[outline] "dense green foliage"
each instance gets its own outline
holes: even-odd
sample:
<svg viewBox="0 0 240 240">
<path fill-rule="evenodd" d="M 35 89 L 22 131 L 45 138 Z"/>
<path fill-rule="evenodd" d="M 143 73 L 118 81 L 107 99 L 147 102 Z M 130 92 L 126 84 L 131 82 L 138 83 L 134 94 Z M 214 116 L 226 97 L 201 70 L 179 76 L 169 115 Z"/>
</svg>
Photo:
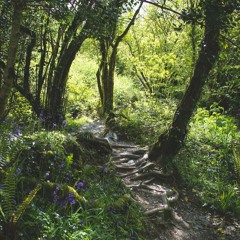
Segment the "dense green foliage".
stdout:
<svg viewBox="0 0 240 240">
<path fill-rule="evenodd" d="M 200 197 L 203 204 L 211 206 L 211 208 L 216 209 L 223 213 L 232 213 L 239 217 L 240 212 L 239 205 L 239 169 L 239 154 L 238 149 L 235 155 L 233 154 L 234 148 L 239 149 L 239 144 L 240 136 L 237 130 L 236 121 L 232 118 L 225 115 L 223 109 L 213 105 L 210 111 L 199 108 L 197 113 L 192 121 L 186 145 L 176 160 L 180 172 L 185 184 L 191 187 Z"/>
<path fill-rule="evenodd" d="M 77 135 L 80 127 L 87 123 L 98 120 L 103 116 L 102 101 L 96 75 L 101 63 L 108 61 L 111 55 L 108 51 L 127 26 L 139 1 L 66 1 L 52 1 L 28 1 L 22 12 L 22 24 L 16 56 L 13 83 L 5 113 L 0 118 L 0 238 L 12 239 L 16 236 L 21 239 L 144 239 L 144 225 L 147 221 L 143 216 L 142 209 L 131 200 L 131 192 L 124 187 L 115 175 L 115 171 L 108 154 L 99 155 L 96 146 L 89 147 L 86 143 L 91 135 L 86 134 L 81 142 Z M 117 133 L 120 140 L 133 142 L 143 146 L 152 145 L 161 133 L 168 130 L 176 110 L 193 73 L 204 32 L 205 1 L 179 1 L 160 1 L 157 5 L 145 4 L 128 33 L 117 45 L 112 80 L 114 90 L 112 106 L 113 116 L 107 124 L 108 128 Z M 219 24 L 224 22 L 219 42 L 221 50 L 216 63 L 209 75 L 195 113 L 190 122 L 187 137 L 181 150 L 172 163 L 181 180 L 181 185 L 189 189 L 201 199 L 202 205 L 220 213 L 240 218 L 240 171 L 239 94 L 240 89 L 239 52 L 240 37 L 239 30 L 239 6 L 237 2 L 225 0 L 222 10 L 226 13 L 224 19 L 219 19 Z M 6 65 L 8 61 L 12 18 L 16 1 L 0 1 L 0 90 L 4 86 L 6 78 Z M 107 56 L 103 56 L 100 43 L 105 43 Z"/>
<path fill-rule="evenodd" d="M 127 190 L 123 187 L 120 180 L 115 177 L 115 172 L 108 160 L 107 155 L 101 156 L 97 150 L 84 148 L 76 142 L 76 138 L 53 131 L 52 132 L 44 131 L 30 135 L 22 135 L 19 130 L 10 135 L 8 140 L 11 140 L 11 148 L 6 143 L 5 151 L 1 151 L 1 157 L 6 159 L 2 160 L 3 168 L 1 171 L 1 211 L 1 228 L 2 234 L 6 234 L 10 239 L 14 237 L 14 234 L 22 239 L 58 239 L 111 239 L 121 237 L 132 239 L 140 239 L 142 232 L 141 211 L 131 199 L 131 197 Z M 83 134 L 84 142 L 88 141 L 88 136 Z M 1 136 L 2 142 L 7 139 L 5 136 Z M 13 224 L 12 228 L 8 225 L 9 221 Z M 12 213 L 16 213 L 15 214 L 12 220 Z M 7 156 L 2 155 L 8 152 Z"/>
</svg>

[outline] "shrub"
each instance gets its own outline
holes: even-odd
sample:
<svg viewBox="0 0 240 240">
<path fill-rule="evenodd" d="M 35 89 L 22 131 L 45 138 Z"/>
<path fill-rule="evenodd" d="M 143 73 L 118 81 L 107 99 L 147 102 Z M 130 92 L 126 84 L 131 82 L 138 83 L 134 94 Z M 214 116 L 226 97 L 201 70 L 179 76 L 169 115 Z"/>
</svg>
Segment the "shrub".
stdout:
<svg viewBox="0 0 240 240">
<path fill-rule="evenodd" d="M 230 211 L 240 216 L 239 205 L 239 192 L 237 187 L 237 173 L 235 170 L 233 151 L 233 144 L 239 143 L 240 136 L 237 131 L 237 127 L 234 119 L 224 114 L 223 109 L 219 108 L 214 105 L 209 111 L 200 107 L 191 122 L 189 132 L 184 149 L 180 153 L 176 159 L 176 165 L 184 181 L 184 183 L 193 188 L 193 189 L 200 197 L 204 204 L 209 205 L 223 213 Z"/>
</svg>

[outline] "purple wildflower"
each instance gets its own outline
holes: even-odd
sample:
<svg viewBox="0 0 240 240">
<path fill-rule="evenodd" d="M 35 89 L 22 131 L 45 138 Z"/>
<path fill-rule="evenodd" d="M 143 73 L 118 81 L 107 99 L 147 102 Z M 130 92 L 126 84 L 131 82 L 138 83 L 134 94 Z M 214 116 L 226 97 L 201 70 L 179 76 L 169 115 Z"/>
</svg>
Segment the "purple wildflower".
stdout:
<svg viewBox="0 0 240 240">
<path fill-rule="evenodd" d="M 58 199 L 59 198 L 55 195 L 53 199 L 53 203 L 56 203 Z"/>
<path fill-rule="evenodd" d="M 107 171 L 107 166 L 108 165 L 104 164 L 103 169 L 103 173 L 106 174 L 108 170 Z"/>
<path fill-rule="evenodd" d="M 69 193 L 68 196 L 68 200 L 70 204 L 75 204 L 76 202 L 75 203 L 74 195 L 71 193 Z"/>
<path fill-rule="evenodd" d="M 65 206 L 67 203 L 67 201 L 65 199 L 61 201 L 60 204 L 61 206 Z"/>
<path fill-rule="evenodd" d="M 17 173 L 18 175 L 21 174 L 22 171 L 20 167 L 17 168 Z"/>
<path fill-rule="evenodd" d="M 57 191 L 60 190 L 60 184 L 58 184 L 57 183 L 56 188 Z"/>
<path fill-rule="evenodd" d="M 21 131 L 22 130 L 18 129 L 14 131 L 13 134 L 15 136 L 20 136 L 21 135 Z"/>
<path fill-rule="evenodd" d="M 78 189 L 83 187 L 84 185 L 84 183 L 82 182 L 78 182 L 76 185 L 76 186 Z"/>
</svg>

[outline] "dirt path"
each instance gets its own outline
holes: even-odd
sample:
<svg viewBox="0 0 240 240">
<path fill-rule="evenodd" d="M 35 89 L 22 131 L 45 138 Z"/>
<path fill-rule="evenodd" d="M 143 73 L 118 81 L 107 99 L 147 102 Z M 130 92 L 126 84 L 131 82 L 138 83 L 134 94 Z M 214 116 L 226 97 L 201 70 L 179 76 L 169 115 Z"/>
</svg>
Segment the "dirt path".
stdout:
<svg viewBox="0 0 240 240">
<path fill-rule="evenodd" d="M 240 240 L 240 223 L 233 219 L 224 219 L 205 210 L 200 206 L 193 194 L 187 192 L 182 189 L 176 189 L 170 184 L 171 180 L 170 177 L 164 175 L 160 170 L 156 168 L 155 164 L 148 161 L 147 156 L 147 150 L 133 145 L 129 146 L 112 142 L 113 152 L 112 160 L 114 161 L 118 174 L 122 179 L 125 185 L 130 188 L 134 194 L 134 198 L 145 210 L 146 217 L 152 224 L 151 228 L 148 231 L 149 239 L 170 240 L 218 240 L 222 239 L 235 240 Z"/>
<path fill-rule="evenodd" d="M 172 176 L 167 176 L 158 169 L 156 165 L 148 160 L 147 148 L 141 148 L 129 143 L 119 141 L 116 134 L 112 132 L 106 132 L 104 125 L 100 122 L 94 122 L 84 127 L 82 131 L 91 131 L 98 137 L 103 137 L 108 140 L 113 150 L 112 155 L 112 160 L 115 166 L 118 175 L 126 186 L 132 190 L 134 200 L 140 204 L 144 208 L 145 212 L 146 222 L 151 223 L 146 228 L 147 240 L 236 240 L 240 240 L 240 223 L 233 219 L 225 219 L 213 214 L 208 211 L 203 209 L 194 195 L 183 189 L 179 189 L 178 184 L 174 183 Z"/>
</svg>

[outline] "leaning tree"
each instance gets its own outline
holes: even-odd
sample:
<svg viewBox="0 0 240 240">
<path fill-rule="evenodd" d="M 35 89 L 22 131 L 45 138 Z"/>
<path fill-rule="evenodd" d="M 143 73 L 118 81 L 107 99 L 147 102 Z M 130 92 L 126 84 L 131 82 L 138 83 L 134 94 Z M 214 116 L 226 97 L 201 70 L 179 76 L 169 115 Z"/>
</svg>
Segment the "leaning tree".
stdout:
<svg viewBox="0 0 240 240">
<path fill-rule="evenodd" d="M 219 39 L 222 29 L 225 28 L 228 21 L 228 17 L 237 7 L 237 1 L 232 1 L 207 0 L 201 1 L 202 7 L 201 9 L 204 13 L 204 18 L 203 25 L 205 29 L 198 57 L 195 66 L 194 71 L 184 95 L 176 110 L 171 124 L 167 130 L 160 135 L 156 143 L 151 148 L 149 152 L 149 158 L 155 161 L 165 169 L 173 163 L 173 159 L 179 151 L 183 145 L 184 140 L 187 134 L 188 124 L 193 114 L 205 83 L 212 68 L 217 60 L 220 50 Z"/>
<path fill-rule="evenodd" d="M 113 16 L 118 16 L 120 9 L 112 3 L 118 2 L 121 5 L 128 1 L 118 1 L 112 0 L 106 1 L 80 0 L 71 1 L 67 0 L 59 1 L 53 0 L 51 1 L 23 1 L 27 4 L 24 10 L 24 15 L 21 14 L 22 8 L 20 5 L 21 1 L 14 2 L 17 7 L 14 13 L 20 16 L 13 16 L 13 26 L 12 31 L 15 35 L 9 39 L 9 51 L 8 58 L 12 59 L 11 62 L 1 59 L 1 64 L 6 65 L 1 88 L 0 96 L 2 112 L 4 112 L 4 107 L 7 104 L 5 100 L 9 98 L 13 82 L 15 88 L 26 98 L 32 107 L 33 111 L 41 118 L 48 127 L 59 126 L 64 122 L 65 116 L 66 88 L 69 71 L 77 53 L 80 49 L 85 39 L 99 35 L 103 35 L 106 28 L 105 23 L 107 22 L 110 26 L 115 25 L 106 17 L 110 10 Z M 15 69 L 14 66 L 15 59 L 17 63 Z M 19 51 L 15 50 L 18 45 Z M 15 55 L 12 54 L 13 49 Z M 17 32 L 17 38 L 15 32 Z M 22 22 L 20 20 L 21 16 Z"/>
<path fill-rule="evenodd" d="M 50 127 L 54 126 L 60 126 L 64 120 L 65 116 L 64 108 L 65 100 L 66 85 L 69 71 L 75 56 L 81 47 L 85 39 L 90 36 L 89 26 L 91 21 L 90 11 L 94 5 L 93 1 L 67 1 L 60 1 L 40 2 L 34 1 L 29 3 L 26 12 L 27 16 L 21 27 L 22 39 L 23 37 L 22 46 L 24 54 L 19 54 L 17 74 L 14 83 L 15 88 L 28 100 L 37 116 L 40 116 L 46 125 Z"/>
</svg>

